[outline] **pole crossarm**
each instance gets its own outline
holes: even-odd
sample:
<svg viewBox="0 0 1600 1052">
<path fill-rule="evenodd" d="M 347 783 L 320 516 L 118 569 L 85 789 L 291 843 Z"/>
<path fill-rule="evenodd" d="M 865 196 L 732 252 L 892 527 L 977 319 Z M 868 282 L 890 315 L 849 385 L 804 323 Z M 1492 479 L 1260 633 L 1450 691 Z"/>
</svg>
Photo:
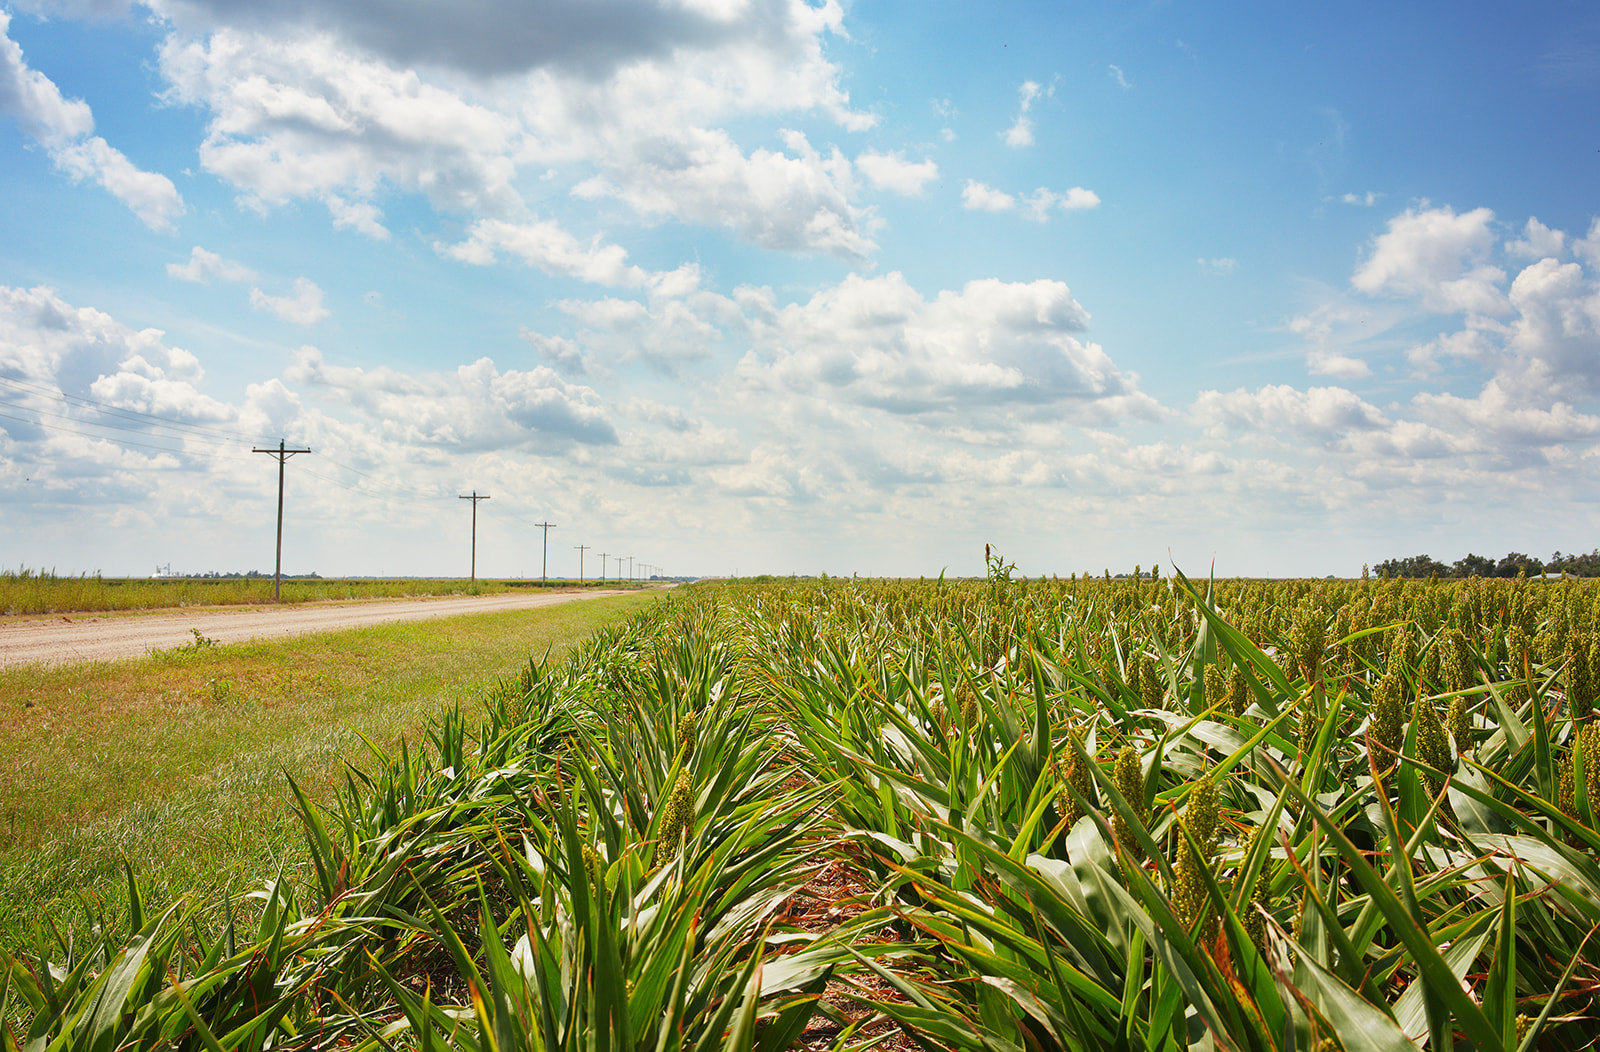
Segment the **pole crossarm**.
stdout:
<svg viewBox="0 0 1600 1052">
<path fill-rule="evenodd" d="M 274 585 L 274 602 L 281 601 L 281 566 L 285 469 L 287 459 L 294 455 L 303 453 L 308 454 L 312 453 L 312 449 L 287 449 L 286 440 L 280 439 L 280 445 L 277 449 L 253 447 L 252 452 L 269 454 L 278 460 L 280 466 L 278 494 L 277 533 Z"/>
<path fill-rule="evenodd" d="M 276 448 L 253 447 L 252 452 L 269 454 L 284 459 L 292 455 L 314 453 L 310 448 L 288 449 L 284 442 L 280 442 L 280 447 Z"/>
<path fill-rule="evenodd" d="M 476 513 L 478 501 L 492 499 L 489 494 L 478 495 L 474 489 L 471 495 L 460 495 L 458 499 L 472 500 L 472 537 L 471 560 L 471 581 L 475 582 L 475 550 L 476 528 Z"/>
</svg>

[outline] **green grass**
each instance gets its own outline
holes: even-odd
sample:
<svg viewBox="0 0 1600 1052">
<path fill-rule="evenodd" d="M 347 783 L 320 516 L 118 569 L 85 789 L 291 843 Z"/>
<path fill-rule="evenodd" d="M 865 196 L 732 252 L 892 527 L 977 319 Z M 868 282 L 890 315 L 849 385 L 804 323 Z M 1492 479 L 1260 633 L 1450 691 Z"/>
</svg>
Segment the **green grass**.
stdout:
<svg viewBox="0 0 1600 1052">
<path fill-rule="evenodd" d="M 197 606 L 258 605 L 274 602 L 272 578 L 106 578 L 98 575 L 64 576 L 24 569 L 0 572 L 0 617 L 80 612 L 128 611 Z M 614 588 L 643 587 L 645 582 L 551 580 L 381 579 L 284 579 L 280 599 L 285 603 L 422 596 L 495 594 L 530 588 Z"/>
<path fill-rule="evenodd" d="M 0 671 L 0 695 L 6 706 L 0 725 L 0 945 L 12 945 L 44 910 L 70 917 L 76 895 L 118 901 L 124 857 L 134 865 L 153 904 L 190 891 L 201 902 L 256 885 L 282 868 L 297 876 L 305 854 L 285 775 L 292 775 L 313 798 L 326 798 L 343 780 L 346 760 L 363 769 L 376 765 L 362 736 L 389 750 L 404 736 L 415 742 L 431 718 L 450 705 L 474 712 L 487 688 L 525 668 L 530 655 L 558 654 L 597 629 L 654 602 L 654 596 L 632 595 L 523 611 L 374 627 L 275 641 L 170 651 L 133 661 Z"/>
</svg>

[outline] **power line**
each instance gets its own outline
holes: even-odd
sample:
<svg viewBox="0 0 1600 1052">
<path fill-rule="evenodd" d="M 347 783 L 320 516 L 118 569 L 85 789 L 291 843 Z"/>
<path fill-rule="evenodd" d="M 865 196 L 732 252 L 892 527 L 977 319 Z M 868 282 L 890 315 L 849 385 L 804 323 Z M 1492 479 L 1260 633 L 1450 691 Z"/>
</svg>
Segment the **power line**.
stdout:
<svg viewBox="0 0 1600 1052">
<path fill-rule="evenodd" d="M 438 495 L 438 489 L 427 490 L 401 483 L 387 481 L 366 471 L 325 456 L 324 460 L 342 469 L 363 477 L 380 486 L 410 497 L 433 498 Z"/>
<path fill-rule="evenodd" d="M 85 409 L 159 426 L 205 433 L 233 441 L 243 441 L 242 437 L 236 432 L 129 409 L 93 399 L 73 395 L 42 385 L 7 377 L 0 377 L 0 385 L 8 386 L 35 397 L 41 397 Z"/>
<path fill-rule="evenodd" d="M 353 493 L 396 507 L 410 507 L 410 502 L 400 499 L 410 495 L 397 490 L 398 496 L 385 493 L 373 488 L 345 481 L 334 476 L 322 474 L 306 469 L 305 473 Z M 416 490 L 415 494 L 433 500 L 440 495 L 436 489 L 431 491 Z M 337 463 L 325 457 L 331 463 Z"/>
<path fill-rule="evenodd" d="M 144 449 L 177 455 L 244 460 L 243 456 L 230 456 L 226 448 L 236 443 L 243 445 L 243 439 L 218 430 L 165 421 L 147 414 L 124 412 L 119 415 L 143 421 L 156 421 L 155 427 L 135 426 L 107 421 L 87 420 L 0 398 L 0 406 L 9 406 L 34 415 L 68 422 L 64 425 L 0 412 L 0 418 L 56 432 L 114 444 L 120 447 Z M 323 455 L 330 464 L 367 479 L 375 485 L 405 496 L 436 497 L 438 492 L 387 482 L 370 473 Z M 398 506 L 401 502 L 372 488 L 353 485 L 335 477 L 306 469 L 306 474 L 350 491 Z M 186 443 L 179 447 L 142 442 L 117 436 L 98 434 L 85 428 L 134 433 Z M 224 436 L 224 444 L 191 445 L 201 440 L 186 433 L 164 434 L 159 430 L 163 425 Z M 0 383 L 18 384 L 0 376 Z M 71 396 L 60 396 L 59 400 L 72 402 Z M 97 411 L 114 411 L 93 405 Z"/>
<path fill-rule="evenodd" d="M 0 405 L 15 412 L 0 411 L 0 418 L 52 433 L 70 435 L 119 448 L 145 450 L 182 457 L 242 461 L 246 438 L 237 432 L 125 408 L 14 377 L 0 376 L 0 395 L 6 388 L 21 397 L 0 397 Z M 396 496 L 436 498 L 439 491 L 390 481 L 319 452 L 327 464 L 367 481 L 365 486 L 307 468 L 301 470 L 312 477 L 388 505 L 403 506 Z M 278 457 L 280 466 L 275 599 L 281 598 L 281 560 L 285 466 L 291 455 L 318 452 L 308 448 L 290 450 L 282 438 L 277 448 L 254 446 L 248 451 Z M 31 403 L 37 398 L 71 409 L 80 409 L 109 419 L 97 419 L 45 409 Z M 629 560 L 629 576 L 632 580 L 634 557 L 598 552 L 602 560 L 601 581 L 607 579 L 606 559 L 615 558 L 620 576 L 622 559 Z M 539 521 L 543 534 L 542 579 L 548 582 L 548 530 L 558 525 Z M 474 493 L 461 499 L 473 499 L 472 576 L 475 581 L 475 543 L 477 503 L 491 497 Z M 574 545 L 580 552 L 580 581 L 585 578 L 584 555 L 592 546 Z M 158 442 L 139 441 L 124 434 L 135 434 Z M 180 443 L 177 447 L 159 441 Z"/>
<path fill-rule="evenodd" d="M 218 449 L 193 450 L 186 448 L 175 448 L 97 434 L 61 425 L 4 413 L 0 413 L 0 419 L 6 419 L 50 431 L 74 435 L 95 441 L 105 442 L 122 447 L 146 449 L 167 453 L 244 460 L 244 457 L 229 456 Z M 87 427 L 106 426 L 84 421 Z M 44 413 L 40 410 L 25 410 L 30 412 Z M 45 414 L 55 416 L 60 414 Z"/>
<path fill-rule="evenodd" d="M 0 383 L 39 397 L 43 397 L 99 412 L 167 427 L 209 434 L 233 441 L 242 442 L 247 440 L 235 432 L 128 409 L 92 399 L 68 394 L 42 385 L 7 377 L 0 377 Z"/>
<path fill-rule="evenodd" d="M 36 413 L 40 416 L 70 421 L 81 426 L 147 434 L 151 432 L 151 428 L 147 426 L 136 426 L 103 421 L 86 420 L 67 414 L 53 412 L 20 402 L 0 398 L 0 404 L 26 412 Z M 188 436 L 178 435 L 169 436 L 157 434 L 155 437 L 183 439 Z M 236 438 L 229 441 L 238 441 Z"/>
<path fill-rule="evenodd" d="M 226 445 L 243 445 L 249 440 L 236 433 L 118 407 L 91 399 L 66 394 L 45 386 L 0 375 L 0 383 L 31 395 L 121 418 L 134 424 L 88 419 L 44 409 L 0 397 L 0 406 L 9 406 L 20 411 L 67 422 L 76 426 L 53 425 L 44 421 L 0 413 L 0 418 L 102 441 L 177 454 L 220 456 L 222 449 L 214 444 L 206 447 L 155 445 L 99 435 L 79 428 L 106 429 L 192 442 L 189 433 L 212 436 Z M 346 489 L 379 499 L 386 499 L 376 488 L 411 497 L 435 498 L 440 489 L 425 489 L 384 479 L 370 472 L 331 457 L 324 449 L 318 453 L 327 463 L 369 481 L 373 487 L 365 488 L 307 469 L 308 474 Z M 160 434 L 161 429 L 182 431 L 187 434 Z"/>
<path fill-rule="evenodd" d="M 137 425 L 84 419 L 0 398 L 0 405 L 8 405 L 23 411 L 70 422 L 81 427 L 100 428 L 137 433 L 158 432 L 155 437 L 189 440 L 190 434 L 212 436 L 228 444 L 243 444 L 248 440 L 234 432 L 126 409 L 91 399 L 66 394 L 41 385 L 1 376 L 0 383 L 28 394 L 124 419 Z M 328 463 L 369 480 L 376 485 L 409 496 L 433 498 L 438 490 L 426 490 L 384 480 L 369 472 L 330 457 L 320 453 Z M 193 449 L 151 445 L 108 438 L 57 425 L 54 429 L 98 439 L 169 452 L 195 454 Z M 309 471 L 313 476 L 370 496 L 382 496 L 350 485 L 337 479 Z M 0 414 L 1 418 L 48 428 L 53 426 L 42 422 Z M 159 434 L 161 428 L 184 433 L 171 435 Z"/>
</svg>

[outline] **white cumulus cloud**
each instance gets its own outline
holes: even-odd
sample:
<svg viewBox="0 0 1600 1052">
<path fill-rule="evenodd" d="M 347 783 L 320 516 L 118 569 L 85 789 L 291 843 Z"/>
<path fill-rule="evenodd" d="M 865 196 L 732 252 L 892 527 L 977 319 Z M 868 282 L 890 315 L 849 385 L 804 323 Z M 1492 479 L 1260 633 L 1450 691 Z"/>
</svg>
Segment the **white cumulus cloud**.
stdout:
<svg viewBox="0 0 1600 1052">
<path fill-rule="evenodd" d="M 1523 236 L 1506 244 L 1506 252 L 1516 258 L 1536 260 L 1548 257 L 1559 258 L 1564 254 L 1566 246 L 1566 236 L 1564 232 L 1551 229 L 1534 217 L 1530 217 L 1524 228 Z"/>
<path fill-rule="evenodd" d="M 198 377 L 198 362 L 185 350 L 166 346 L 162 330 L 150 328 L 135 331 L 97 309 L 72 307 L 52 289 L 43 286 L 29 289 L 0 286 L 0 372 L 61 386 L 62 390 L 79 394 L 99 378 L 129 369 L 189 380 Z"/>
<path fill-rule="evenodd" d="M 685 129 L 670 141 L 655 137 L 624 165 L 612 167 L 610 175 L 587 180 L 574 189 L 579 197 L 620 199 L 644 216 L 671 216 L 703 225 L 729 229 L 742 239 L 768 249 L 797 252 L 823 252 L 847 259 L 864 259 L 878 248 L 869 235 L 876 224 L 872 211 L 852 202 L 852 163 L 834 146 L 826 155 L 815 149 L 801 132 L 784 132 L 786 151 L 758 148 L 745 155 L 728 133 L 719 129 Z"/>
<path fill-rule="evenodd" d="M 1033 122 L 1029 112 L 1034 102 L 1046 89 L 1037 82 L 1029 80 L 1022 83 L 1018 89 L 1019 106 L 1017 114 L 1012 124 L 1001 134 L 1006 145 L 1015 148 L 1031 146 L 1034 142 Z M 1053 86 L 1049 90 L 1053 94 Z"/>
<path fill-rule="evenodd" d="M 101 137 L 92 135 L 94 123 L 90 107 L 81 100 L 64 98 L 53 81 L 28 65 L 19 45 L 9 37 L 10 14 L 0 9 L 0 112 L 14 118 L 22 129 L 43 146 L 57 166 L 75 181 L 93 180 L 125 204 L 152 230 L 172 230 L 174 220 L 186 210 L 181 197 L 168 177 L 141 169 Z"/>
<path fill-rule="evenodd" d="M 573 277 L 594 284 L 637 287 L 647 285 L 653 276 L 641 268 L 627 263 L 627 251 L 617 245 L 603 243 L 598 236 L 585 243 L 551 220 L 517 223 L 500 220 L 480 220 L 472 226 L 465 241 L 453 245 L 435 244 L 438 251 L 460 261 L 480 265 L 492 263 L 500 252 L 507 253 L 550 274 Z"/>
<path fill-rule="evenodd" d="M 192 247 L 189 260 L 184 263 L 167 263 L 166 269 L 169 276 L 179 280 L 206 285 L 214 279 L 229 282 L 249 282 L 255 280 L 256 274 L 252 269 L 240 263 L 224 258 L 197 245 Z"/>
<path fill-rule="evenodd" d="M 1259 433 L 1277 437 L 1293 437 L 1321 442 L 1338 442 L 1354 432 L 1381 430 L 1391 423 L 1379 409 L 1345 388 L 1335 387 L 1314 387 L 1303 391 L 1287 385 L 1276 384 L 1249 391 L 1241 388 L 1231 392 L 1202 391 L 1195 401 L 1194 418 L 1209 434 L 1220 435 L 1232 432 Z"/>
<path fill-rule="evenodd" d="M 1057 209 L 1068 212 L 1095 209 L 1101 204 L 1099 196 L 1092 191 L 1081 187 L 1073 187 L 1064 192 L 1057 192 L 1041 187 L 1021 199 L 1024 216 L 1036 222 L 1047 222 L 1052 212 Z"/>
<path fill-rule="evenodd" d="M 0 111 L 15 119 L 24 132 L 47 147 L 88 137 L 95 128 L 90 106 L 81 100 L 64 98 L 53 81 L 40 72 L 29 67 L 18 44 L 9 37 L 11 14 L 0 9 Z"/>
<path fill-rule="evenodd" d="M 313 325 L 327 318 L 332 312 L 323 305 L 323 290 L 314 282 L 304 277 L 298 277 L 293 282 L 291 295 L 282 297 L 270 296 L 258 288 L 251 288 L 250 303 L 253 309 L 272 313 L 284 321 L 303 326 Z"/>
<path fill-rule="evenodd" d="M 1313 375 L 1348 380 L 1365 378 L 1371 375 L 1371 368 L 1364 360 L 1351 356 L 1331 352 L 1325 349 L 1317 349 L 1308 353 L 1306 363 L 1308 371 Z"/>
<path fill-rule="evenodd" d="M 1506 273 L 1487 261 L 1495 242 L 1492 211 L 1481 207 L 1459 215 L 1450 207 L 1412 209 L 1390 220 L 1387 231 L 1374 240 L 1370 253 L 1351 278 L 1354 288 L 1369 294 L 1385 293 L 1416 298 L 1427 308 L 1444 314 L 1465 311 L 1487 314 L 1500 314 L 1507 305 L 1501 286 Z"/>
<path fill-rule="evenodd" d="M 1120 371 L 1099 345 L 1078 338 L 1089 318 L 1065 285 L 1051 279 L 1019 284 L 984 278 L 926 300 L 897 272 L 879 277 L 853 276 L 803 302 L 781 308 L 752 331 L 753 350 L 740 362 L 738 375 L 747 382 L 807 392 L 831 392 L 835 397 L 898 414 L 943 413 L 961 407 L 976 409 L 1074 404 L 1091 413 L 1155 415 L 1157 405 L 1137 389 L 1136 378 Z"/>
<path fill-rule="evenodd" d="M 319 350 L 307 347 L 299 351 L 287 378 L 293 383 L 325 389 L 360 413 L 364 421 L 395 441 L 435 448 L 484 450 L 522 445 L 536 436 L 584 445 L 614 445 L 618 436 L 598 395 L 590 388 L 568 382 L 553 369 L 542 365 L 529 370 L 501 370 L 490 358 L 482 358 L 448 372 L 409 374 L 386 368 L 372 369 L 328 364 Z"/>
<path fill-rule="evenodd" d="M 91 500 L 145 506 L 150 497 L 151 471 L 208 462 L 222 432 L 210 430 L 179 430 L 170 425 L 238 425 L 239 411 L 199 390 L 204 373 L 196 356 L 168 343 L 159 329 L 133 329 L 98 309 L 72 306 L 50 288 L 25 289 L 0 286 L 0 371 L 11 407 L 0 434 L 0 445 L 13 457 L 20 456 L 37 466 L 30 469 L 44 488 L 69 501 Z M 118 412 L 109 417 L 100 405 Z"/>
<path fill-rule="evenodd" d="M 842 33 L 843 11 L 835 1 L 755 0 L 739 4 L 665 4 L 640 0 L 567 1 L 515 10 L 474 2 L 439 10 L 398 3 L 305 5 L 295 0 L 244 6 L 207 0 L 157 0 L 176 28 L 159 56 L 171 98 L 203 109 L 209 122 L 200 162 L 236 187 L 243 204 L 264 210 L 298 198 L 322 202 L 335 223 L 381 240 L 390 237 L 379 203 L 388 190 L 425 195 L 436 209 L 515 223 L 530 222 L 520 186 L 524 172 L 573 180 L 578 199 L 619 201 L 650 223 L 664 217 L 720 228 L 763 248 L 861 259 L 873 252 L 874 213 L 856 202 L 852 165 L 837 149 L 818 151 L 798 131 L 784 135 L 784 149 L 746 148 L 723 125 L 746 113 L 820 113 L 850 131 L 872 127 L 876 116 L 853 109 L 822 46 L 826 36 Z M 915 174 L 876 172 L 901 186 Z"/>
<path fill-rule="evenodd" d="M 1548 408 L 1554 399 L 1577 403 L 1600 394 L 1600 258 L 1587 251 L 1588 239 L 1572 240 L 1564 233 L 1530 218 L 1518 239 L 1503 242 L 1493 233 L 1491 212 L 1483 207 L 1459 214 L 1447 207 L 1409 210 L 1392 219 L 1352 278 L 1354 288 L 1430 314 L 1464 314 L 1461 327 L 1409 345 L 1403 353 L 1420 377 L 1435 374 L 1448 363 L 1470 362 L 1492 373 L 1488 381 L 1508 397 L 1514 393 L 1524 406 Z M 1307 315 L 1290 324 L 1326 349 L 1335 317 Z M 1510 277 L 1493 253 L 1502 248 L 1504 261 L 1534 259 Z"/>
<path fill-rule="evenodd" d="M 908 196 L 916 196 L 923 193 L 928 183 L 939 177 L 937 163 L 928 158 L 918 163 L 907 161 L 901 151 L 884 154 L 869 150 L 858 155 L 855 163 L 858 170 L 877 188 Z"/>
<path fill-rule="evenodd" d="M 1042 223 L 1047 222 L 1055 210 L 1070 212 L 1097 208 L 1101 202 L 1099 196 L 1092 191 L 1081 187 L 1074 187 L 1061 193 L 1041 186 L 1029 194 L 1013 194 L 1000 190 L 980 181 L 968 179 L 962 191 L 963 207 L 969 210 L 999 212 L 1016 210 L 1027 219 Z"/>
<path fill-rule="evenodd" d="M 222 28 L 205 39 L 170 38 L 161 51 L 161 66 L 175 100 L 207 108 L 212 116 L 199 155 L 204 167 L 235 185 L 246 202 L 263 209 L 300 197 L 323 201 L 337 223 L 383 238 L 373 197 L 383 183 L 428 196 L 440 208 L 503 212 L 520 207 L 520 198 L 511 185 L 515 167 L 510 156 L 520 137 L 515 119 L 423 80 L 419 74 L 350 53 L 328 36 L 292 40 Z"/>
<path fill-rule="evenodd" d="M 980 181 L 968 179 L 962 191 L 963 206 L 968 209 L 996 212 L 1012 210 L 1016 205 L 1016 197 Z"/>
</svg>

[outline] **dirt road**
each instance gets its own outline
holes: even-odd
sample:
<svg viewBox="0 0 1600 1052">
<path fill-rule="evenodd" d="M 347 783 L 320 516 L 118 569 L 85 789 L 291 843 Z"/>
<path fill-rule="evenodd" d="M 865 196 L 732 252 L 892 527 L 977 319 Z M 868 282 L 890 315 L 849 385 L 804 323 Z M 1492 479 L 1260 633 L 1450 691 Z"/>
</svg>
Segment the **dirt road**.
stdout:
<svg viewBox="0 0 1600 1052">
<path fill-rule="evenodd" d="M 510 593 L 472 597 L 462 596 L 306 604 L 291 607 L 199 608 L 143 614 L 97 614 L 58 615 L 47 619 L 14 621 L 0 624 L 0 668 L 20 664 L 117 660 L 192 643 L 197 629 L 202 636 L 224 643 L 351 628 L 384 622 L 426 619 L 534 608 L 625 593 L 619 589 L 557 593 Z"/>
</svg>

